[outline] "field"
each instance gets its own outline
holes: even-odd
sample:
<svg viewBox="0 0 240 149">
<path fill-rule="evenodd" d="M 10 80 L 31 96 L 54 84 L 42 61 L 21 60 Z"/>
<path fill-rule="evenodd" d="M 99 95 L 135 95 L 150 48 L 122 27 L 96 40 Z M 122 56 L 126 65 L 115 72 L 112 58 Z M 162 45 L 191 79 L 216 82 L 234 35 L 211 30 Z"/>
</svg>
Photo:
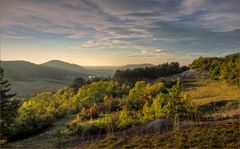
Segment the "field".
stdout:
<svg viewBox="0 0 240 149">
<path fill-rule="evenodd" d="M 70 84 L 70 82 L 60 81 L 48 81 L 38 80 L 34 80 L 32 81 L 11 81 L 11 92 L 13 93 L 17 93 L 17 96 L 20 97 L 27 97 L 32 95 L 35 94 L 47 91 L 48 92 L 53 92 L 61 88 Z"/>
<path fill-rule="evenodd" d="M 192 82 L 191 82 L 187 84 L 191 87 L 186 87 L 186 94 L 188 99 L 197 104 L 206 104 L 206 103 L 219 101 L 226 100 L 240 100 L 240 86 L 230 85 L 222 81 L 207 79 L 204 80 L 199 80 Z"/>
</svg>

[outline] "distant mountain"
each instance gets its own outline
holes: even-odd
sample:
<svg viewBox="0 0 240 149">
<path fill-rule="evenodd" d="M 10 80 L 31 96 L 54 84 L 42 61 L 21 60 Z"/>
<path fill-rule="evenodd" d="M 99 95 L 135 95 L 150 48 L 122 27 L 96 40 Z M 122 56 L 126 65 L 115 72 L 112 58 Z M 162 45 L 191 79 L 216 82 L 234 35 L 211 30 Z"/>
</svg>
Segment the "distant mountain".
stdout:
<svg viewBox="0 0 240 149">
<path fill-rule="evenodd" d="M 69 71 L 76 72 L 84 74 L 88 76 L 92 75 L 99 76 L 99 75 L 101 76 L 108 77 L 106 76 L 111 76 L 113 74 L 114 70 L 110 68 L 112 68 L 113 67 L 109 67 L 109 69 L 101 69 L 101 65 L 100 67 L 96 66 L 97 67 L 93 66 L 87 67 L 89 66 L 83 67 L 76 64 L 73 64 L 58 60 L 52 60 L 50 61 L 49 61 L 45 63 L 41 64 L 41 65 L 53 68 L 56 68 Z"/>
<path fill-rule="evenodd" d="M 57 60 L 53 60 L 49 61 L 40 65 L 45 66 L 47 66 L 48 67 L 60 69 L 65 70 L 76 72 L 87 73 L 89 72 L 84 68 L 76 64 L 71 64 L 63 61 Z"/>
<path fill-rule="evenodd" d="M 6 76 L 11 80 L 16 80 L 14 81 L 22 80 L 20 81 L 33 80 L 72 80 L 76 77 L 81 77 L 86 78 L 90 75 L 98 75 L 107 77 L 108 76 L 112 76 L 117 69 L 130 69 L 148 67 L 153 66 L 155 65 L 149 64 L 131 64 L 123 66 L 110 66 L 106 67 L 102 66 L 83 67 L 76 64 L 73 64 L 58 60 L 52 60 L 45 63 L 41 64 L 40 65 L 25 61 L 0 61 L 0 66 L 4 68 Z"/>
<path fill-rule="evenodd" d="M 4 70 L 7 77 L 13 80 L 71 80 L 77 76 L 80 76 L 86 78 L 87 76 L 87 74 L 85 73 L 63 69 L 55 68 L 42 65 L 39 65 L 25 61 L 0 61 L 0 65 Z"/>
</svg>

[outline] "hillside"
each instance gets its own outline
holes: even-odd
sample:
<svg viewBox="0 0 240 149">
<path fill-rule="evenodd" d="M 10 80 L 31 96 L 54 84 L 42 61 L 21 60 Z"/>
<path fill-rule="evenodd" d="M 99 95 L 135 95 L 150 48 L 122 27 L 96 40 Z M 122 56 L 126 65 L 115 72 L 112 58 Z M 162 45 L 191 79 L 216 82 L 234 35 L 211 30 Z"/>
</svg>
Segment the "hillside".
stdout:
<svg viewBox="0 0 240 149">
<path fill-rule="evenodd" d="M 5 71 L 6 77 L 12 80 L 18 81 L 23 81 L 40 80 L 38 79 L 45 80 L 67 80 L 72 79 L 77 76 L 87 77 L 87 75 L 79 72 L 76 72 L 64 69 L 55 68 L 42 65 L 39 65 L 25 61 L 0 61 L 0 65 Z"/>
<path fill-rule="evenodd" d="M 210 72 L 199 70 L 201 69 L 191 69 L 186 71 L 179 74 L 166 77 L 166 79 L 171 80 L 175 80 L 179 79 L 182 80 L 186 95 L 191 101 L 197 104 L 206 104 L 206 103 L 219 101 L 226 100 L 240 100 L 240 87 L 237 85 L 233 84 L 229 84 L 223 81 L 213 79 L 209 73 Z"/>
<path fill-rule="evenodd" d="M 69 85 L 75 77 L 82 77 L 87 79 L 89 75 L 93 75 L 106 77 L 114 75 L 115 70 L 120 69 L 142 67 L 149 66 L 152 64 L 138 64 L 134 65 L 132 64 L 124 66 L 105 66 L 107 67 L 101 66 L 89 66 L 83 67 L 76 64 L 73 64 L 58 60 L 52 60 L 47 62 L 40 65 L 25 61 L 0 61 L 0 66 L 4 69 L 6 76 L 11 83 L 12 87 L 11 93 L 17 93 L 17 96 L 29 96 L 33 94 L 38 93 L 45 91 L 55 91 L 60 88 Z"/>
<path fill-rule="evenodd" d="M 40 65 L 49 67 L 53 68 L 57 68 L 58 69 L 65 70 L 75 72 L 84 73 L 82 74 L 87 74 L 88 72 L 87 70 L 80 66 L 75 64 L 71 64 L 63 61 L 57 60 L 53 60 L 49 61 Z"/>
<path fill-rule="evenodd" d="M 171 131 L 164 133 L 160 131 L 155 131 L 159 128 L 151 127 L 154 122 L 150 122 L 147 126 L 150 127 L 145 134 L 141 134 L 141 132 L 138 132 L 138 135 L 133 134 L 129 135 L 115 135 L 115 134 L 103 136 L 102 138 L 95 140 L 89 140 L 82 145 L 79 137 L 67 137 L 61 144 L 64 149 L 64 146 L 69 147 L 74 146 L 75 143 L 77 148 L 106 148 L 110 147 L 115 148 L 115 147 L 130 148 L 153 148 L 159 146 L 159 145 L 172 148 L 178 148 L 178 146 L 187 147 L 191 147 L 195 146 L 202 147 L 213 147 L 214 144 L 217 147 L 227 146 L 230 147 L 236 147 L 237 143 L 236 136 L 240 135 L 235 131 L 238 127 L 238 121 L 235 120 L 225 121 L 218 120 L 210 122 L 206 122 L 206 124 L 202 125 L 197 122 L 193 119 L 188 119 L 194 121 L 190 123 L 189 129 L 184 128 L 179 130 Z M 198 105 L 205 107 L 212 103 L 218 102 L 222 102 L 224 100 L 240 100 L 240 88 L 236 86 L 232 85 L 228 85 L 223 82 L 218 80 L 214 80 L 210 78 L 207 72 L 202 72 L 198 70 L 189 70 L 174 76 L 168 78 L 175 79 L 178 77 L 184 81 L 184 89 L 186 94 L 189 99 Z M 49 131 L 43 133 L 34 137 L 33 137 L 8 144 L 5 147 L 11 148 L 25 146 L 23 147 L 38 146 L 39 148 L 39 142 L 35 139 L 44 137 L 48 134 L 56 134 L 60 131 L 55 129 L 55 122 L 53 126 L 48 129 Z M 104 116 L 112 116 L 109 114 L 102 114 L 100 118 L 95 120 L 86 121 L 86 130 L 91 128 L 92 123 L 101 123 L 101 119 L 104 120 Z M 233 107 L 227 104 L 222 108 L 224 109 L 221 113 L 217 112 L 221 117 L 232 111 L 236 113 Z M 56 143 L 55 139 L 51 137 L 48 138 L 51 138 L 51 142 L 45 139 L 41 141 L 42 145 L 47 146 L 51 146 Z M 58 129 L 62 129 L 66 128 L 66 124 L 73 123 L 71 116 L 67 123 L 64 119 L 64 123 L 59 122 Z M 212 113 L 211 118 L 215 113 L 212 108 L 206 114 Z M 207 140 L 211 140 L 214 138 L 218 138 L 213 144 Z M 227 134 L 229 140 L 224 140 L 224 138 Z M 193 136 L 199 136 L 198 139 L 191 137 Z M 220 89 L 216 89 L 216 87 L 220 87 Z M 197 121 L 201 120 L 199 117 Z M 151 130 L 155 130 L 153 133 Z M 225 86 L 222 90 L 221 88 Z M 226 94 L 224 97 L 224 92 Z M 213 108 L 218 108 L 217 106 Z M 208 137 L 206 138 L 207 133 Z M 228 126 L 226 129 L 226 125 Z M 235 133 L 228 133 L 233 132 Z"/>
<path fill-rule="evenodd" d="M 12 89 L 11 92 L 16 93 L 17 93 L 17 96 L 29 96 L 33 94 L 42 92 L 43 91 L 55 91 L 58 89 L 69 85 L 75 77 L 80 77 L 87 78 L 88 75 L 85 73 L 63 69 L 56 68 L 50 67 L 43 65 L 39 65 L 25 61 L 0 61 L 0 65 L 4 70 L 6 76 L 12 85 Z"/>
<path fill-rule="evenodd" d="M 195 126 L 190 126 L 189 128 L 171 131 L 172 132 L 156 132 L 143 134 L 123 135 L 119 136 L 114 134 L 105 137 L 105 138 L 84 143 L 72 148 L 73 149 L 89 149 L 93 148 L 97 149 L 116 148 L 135 148 L 139 149 L 154 148 L 158 149 L 159 148 L 226 148 L 238 148 L 240 144 L 238 139 L 239 135 L 239 131 L 235 131 L 240 128 L 237 121 L 228 122 L 230 121 L 223 121 L 220 123 L 214 122 L 203 125 Z"/>
</svg>

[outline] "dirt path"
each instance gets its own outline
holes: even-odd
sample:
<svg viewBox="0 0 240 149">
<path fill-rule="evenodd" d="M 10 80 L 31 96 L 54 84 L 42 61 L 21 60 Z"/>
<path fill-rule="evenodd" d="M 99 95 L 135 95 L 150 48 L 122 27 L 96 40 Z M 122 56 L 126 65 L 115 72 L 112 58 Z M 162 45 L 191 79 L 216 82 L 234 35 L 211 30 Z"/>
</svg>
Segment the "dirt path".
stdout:
<svg viewBox="0 0 240 149">
<path fill-rule="evenodd" d="M 52 140 L 52 134 L 57 130 L 60 128 L 62 128 L 71 120 L 75 117 L 74 115 L 63 119 L 59 120 L 54 123 L 53 122 L 53 126 L 47 129 L 43 132 L 35 136 L 25 139 L 14 142 L 9 143 L 3 146 L 1 146 L 1 148 L 8 149 L 12 149 L 12 148 L 16 149 L 21 148 L 39 149 L 48 148 L 49 144 Z"/>
</svg>

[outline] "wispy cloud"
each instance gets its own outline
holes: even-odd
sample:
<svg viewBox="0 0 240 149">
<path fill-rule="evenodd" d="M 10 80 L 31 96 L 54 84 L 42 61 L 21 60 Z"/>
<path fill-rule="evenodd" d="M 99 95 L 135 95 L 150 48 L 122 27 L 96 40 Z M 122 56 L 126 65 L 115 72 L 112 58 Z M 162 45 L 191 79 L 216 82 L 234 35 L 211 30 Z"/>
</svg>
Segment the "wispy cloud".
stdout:
<svg viewBox="0 0 240 149">
<path fill-rule="evenodd" d="M 90 49 L 109 50 L 118 48 L 119 52 L 126 53 L 126 49 L 135 49 L 133 53 L 130 52 L 129 56 L 133 55 L 153 57 L 165 53 L 163 52 L 173 53 L 209 53 L 222 51 L 222 49 L 236 51 L 240 44 L 239 40 L 240 26 L 240 5 L 238 0 L 144 0 L 84 0 L 35 1 L 21 0 L 2 0 L 0 13 L 1 21 L 1 34 L 6 39 L 22 39 L 26 40 L 30 39 L 34 39 L 38 40 L 51 37 L 57 40 L 61 38 L 65 38 L 66 42 L 71 40 L 75 42 L 70 47 L 70 49 Z"/>
</svg>

